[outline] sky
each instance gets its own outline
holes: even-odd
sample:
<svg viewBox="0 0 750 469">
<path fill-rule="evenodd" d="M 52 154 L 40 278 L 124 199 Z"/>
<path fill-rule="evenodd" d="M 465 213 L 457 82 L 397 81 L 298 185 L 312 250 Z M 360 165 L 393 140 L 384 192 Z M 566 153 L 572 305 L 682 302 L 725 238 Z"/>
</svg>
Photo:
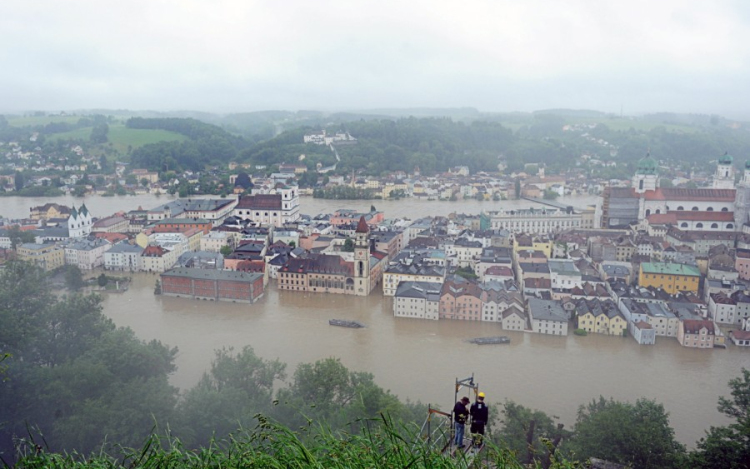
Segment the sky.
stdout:
<svg viewBox="0 0 750 469">
<path fill-rule="evenodd" d="M 350 110 L 417 107 L 473 107 L 486 112 L 529 111 L 554 108 L 590 109 L 631 115 L 652 112 L 692 112 L 750 119 L 750 1 L 635 0 L 397 1 L 255 0 L 1 0 L 0 5 L 0 111 L 100 109 L 163 110 L 195 110 L 226 113 L 274 109 Z"/>
</svg>

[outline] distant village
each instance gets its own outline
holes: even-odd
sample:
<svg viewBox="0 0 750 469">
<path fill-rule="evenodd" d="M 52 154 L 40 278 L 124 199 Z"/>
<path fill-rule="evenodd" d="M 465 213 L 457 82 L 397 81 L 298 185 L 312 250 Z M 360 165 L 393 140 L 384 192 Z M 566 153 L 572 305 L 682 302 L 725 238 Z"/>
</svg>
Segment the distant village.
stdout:
<svg viewBox="0 0 750 469">
<path fill-rule="evenodd" d="M 28 217 L 18 220 L 3 219 L 0 228 L 0 252 L 3 262 L 17 257 L 52 272 L 72 264 L 85 271 L 158 273 L 160 294 L 193 299 L 255 303 L 271 282 L 290 292 L 392 297 L 393 316 L 418 320 L 454 320 L 494 322 L 499 329 L 561 336 L 597 334 L 630 338 L 642 346 L 675 339 L 683 346 L 703 349 L 750 345 L 750 162 L 738 175 L 731 155 L 722 156 L 704 187 L 660 187 L 659 164 L 649 154 L 640 160 L 630 181 L 591 182 L 584 177 L 545 176 L 543 167 L 534 175 L 471 175 L 467 167 L 454 167 L 449 173 L 427 178 L 418 174 L 393 174 L 382 178 L 330 176 L 326 184 L 368 187 L 386 199 L 398 190 L 399 196 L 444 199 L 498 200 L 521 197 L 531 201 L 526 209 L 484 210 L 480 213 L 406 219 L 390 218 L 374 207 L 365 214 L 343 208 L 330 213 L 307 215 L 300 213 L 300 198 L 308 194 L 296 182 L 308 169 L 300 164 L 280 165 L 278 173 L 248 175 L 241 164 L 229 164 L 231 191 L 222 198 L 178 198 L 154 207 L 135 207 L 112 214 L 94 214 L 84 205 L 70 207 L 54 203 L 31 207 Z M 136 175 L 138 191 L 159 191 L 165 188 L 157 173 L 118 165 L 116 176 Z M 549 191 L 559 195 L 601 192 L 600 203 L 580 209 L 555 202 Z M 305 136 L 311 142 L 357 144 L 349 134 Z M 33 235 L 34 242 L 17 242 L 16 231 Z"/>
</svg>

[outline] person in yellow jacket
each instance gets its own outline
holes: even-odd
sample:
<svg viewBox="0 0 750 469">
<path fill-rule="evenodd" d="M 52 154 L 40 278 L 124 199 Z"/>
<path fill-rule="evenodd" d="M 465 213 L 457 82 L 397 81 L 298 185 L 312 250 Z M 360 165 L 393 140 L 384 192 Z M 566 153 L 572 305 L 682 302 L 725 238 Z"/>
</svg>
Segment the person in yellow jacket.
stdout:
<svg viewBox="0 0 750 469">
<path fill-rule="evenodd" d="M 475 446 L 479 448 L 482 444 L 486 425 L 488 421 L 488 408 L 484 401 L 485 395 L 483 392 L 479 392 L 475 403 L 471 405 L 470 411 L 471 419 L 471 425 L 470 430 Z"/>
</svg>

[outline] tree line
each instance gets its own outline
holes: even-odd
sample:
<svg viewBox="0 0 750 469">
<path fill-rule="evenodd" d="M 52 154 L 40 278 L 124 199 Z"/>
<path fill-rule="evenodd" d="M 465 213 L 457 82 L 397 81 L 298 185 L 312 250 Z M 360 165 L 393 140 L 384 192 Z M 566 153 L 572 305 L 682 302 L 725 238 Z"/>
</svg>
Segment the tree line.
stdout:
<svg viewBox="0 0 750 469">
<path fill-rule="evenodd" d="M 0 456 L 8 463 L 20 438 L 34 437 L 45 444 L 45 451 L 91 453 L 103 447 L 107 452 L 118 446 L 139 447 L 153 431 L 168 428 L 186 449 L 204 447 L 236 430 L 256 427 L 261 415 L 289 429 L 319 427 L 352 434 L 372 429 L 371 419 L 384 415 L 413 432 L 425 420 L 425 405 L 402 400 L 377 385 L 372 374 L 348 370 L 337 358 L 299 365 L 290 375 L 284 363 L 258 357 L 251 348 L 217 350 L 211 366 L 196 386 L 182 393 L 168 383 L 168 376 L 175 371 L 174 358 L 178 351 L 158 341 L 140 341 L 129 328 L 118 328 L 102 314 L 101 297 L 76 293 L 54 295 L 43 272 L 27 263 L 10 262 L 0 274 L 0 354 L 3 358 L 0 381 Z M 676 441 L 663 405 L 643 398 L 631 403 L 601 398 L 579 408 L 576 424 L 568 431 L 548 415 L 512 402 L 492 405 L 491 438 L 497 446 L 511 451 L 520 461 L 543 465 L 560 456 L 576 461 L 596 457 L 640 468 L 717 467 L 746 467 L 750 457 L 750 371 L 743 369 L 740 376 L 730 381 L 731 398 L 720 398 L 719 409 L 733 421 L 725 427 L 712 427 L 691 453 Z"/>
</svg>

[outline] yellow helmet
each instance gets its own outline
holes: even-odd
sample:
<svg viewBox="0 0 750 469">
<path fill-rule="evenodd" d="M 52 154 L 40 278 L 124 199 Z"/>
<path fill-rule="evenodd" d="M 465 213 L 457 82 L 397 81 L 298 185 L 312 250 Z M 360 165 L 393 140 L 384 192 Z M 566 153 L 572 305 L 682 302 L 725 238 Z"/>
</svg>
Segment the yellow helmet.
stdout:
<svg viewBox="0 0 750 469">
<path fill-rule="evenodd" d="M 478 395 L 479 398 L 484 398 L 485 396 L 484 392 L 479 392 Z"/>
</svg>

